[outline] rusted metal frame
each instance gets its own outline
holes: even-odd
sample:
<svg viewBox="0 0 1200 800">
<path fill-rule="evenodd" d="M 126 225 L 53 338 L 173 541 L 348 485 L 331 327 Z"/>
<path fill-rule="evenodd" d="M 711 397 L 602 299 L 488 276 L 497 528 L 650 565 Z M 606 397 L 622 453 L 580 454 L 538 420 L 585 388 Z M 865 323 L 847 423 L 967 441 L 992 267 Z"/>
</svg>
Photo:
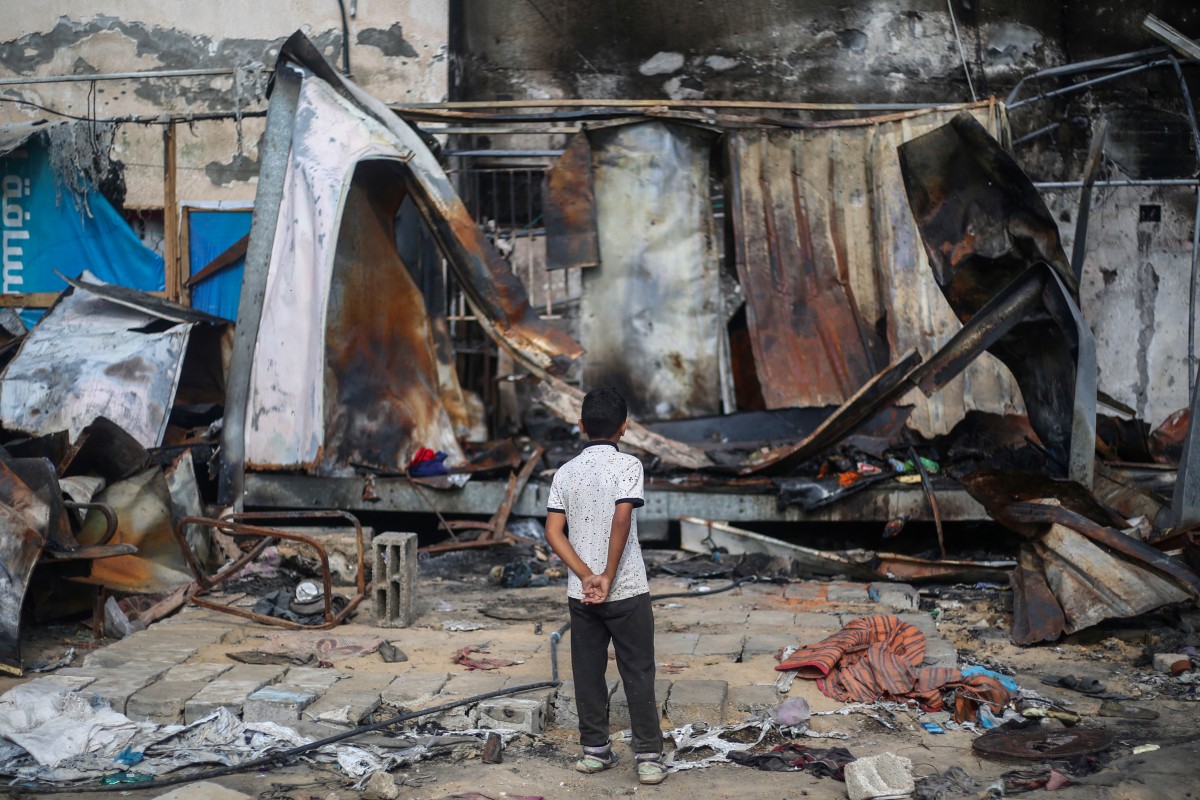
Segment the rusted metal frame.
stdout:
<svg viewBox="0 0 1200 800">
<path fill-rule="evenodd" d="M 910 446 L 908 450 L 910 456 L 921 479 L 921 484 L 929 503 L 935 524 L 941 558 L 946 560 L 947 554 L 944 538 L 944 533 L 940 510 L 928 473 L 914 447 Z"/>
<path fill-rule="evenodd" d="M 1017 502 L 1006 505 L 1005 512 L 1017 522 L 1033 524 L 1059 524 L 1119 553 L 1143 563 L 1166 575 L 1195 596 L 1200 596 L 1200 577 L 1160 550 L 1119 530 L 1101 525 L 1081 514 L 1063 506 L 1032 502 Z"/>
<path fill-rule="evenodd" d="M 1117 69 L 1138 64 L 1150 58 L 1168 53 L 1168 47 L 1158 46 L 1129 53 L 1047 68 L 1022 77 L 1010 92 L 1004 102 L 1010 109 L 1019 95 L 1026 82 L 1043 78 L 1066 76 L 1099 69 Z"/>
<path fill-rule="evenodd" d="M 340 624 L 353 612 L 366 596 L 365 579 L 362 570 L 363 558 L 361 528 L 350 514 L 342 512 L 268 512 L 261 515 L 246 515 L 263 519 L 314 519 L 338 517 L 354 520 L 358 537 L 359 557 L 358 593 L 352 597 L 342 611 L 335 613 L 332 606 L 332 576 L 326 550 L 315 538 L 287 531 L 242 524 L 226 519 L 214 519 L 199 517 L 188 517 L 181 519 L 174 530 L 178 542 L 198 587 L 190 602 L 199 606 L 245 618 L 268 625 L 296 630 L 326 630 Z M 306 625 L 205 600 L 200 596 L 238 572 L 271 544 L 280 539 L 292 541 L 312 547 L 318 554 L 322 575 L 325 622 L 317 625 Z M 189 525 L 209 528 L 229 534 L 262 537 L 261 541 L 246 554 L 213 576 L 206 576 L 195 561 L 186 542 L 184 530 Z"/>
<path fill-rule="evenodd" d="M 1132 67 L 1055 90 L 1043 93 L 1008 104 L 1007 109 L 1011 111 L 1026 105 L 1044 100 L 1077 92 L 1095 85 L 1120 78 L 1126 77 L 1152 69 L 1168 65 L 1169 61 L 1165 59 L 1158 60 Z"/>
<path fill-rule="evenodd" d="M 86 503 L 79 503 L 64 501 L 63 506 L 70 511 L 81 510 L 94 510 L 100 512 L 106 519 L 106 530 L 103 536 L 90 546 L 106 546 L 115 534 L 117 529 L 117 515 L 109 504 L 92 502 Z"/>
<path fill-rule="evenodd" d="M 261 521 L 281 521 L 293 520 L 307 522 L 318 520 L 344 520 L 350 523 L 355 530 L 357 557 L 357 590 L 359 594 L 365 594 L 367 588 L 365 578 L 365 548 L 362 524 L 354 515 L 342 510 L 325 510 L 327 511 L 253 512 L 225 514 L 222 519 L 239 523 Z"/>
<path fill-rule="evenodd" d="M 524 490 L 530 478 L 540 462 L 545 451 L 541 446 L 537 446 L 519 472 L 510 474 L 503 500 L 493 517 L 485 523 L 470 520 L 442 521 L 442 527 L 452 535 L 455 530 L 477 530 L 482 531 L 476 539 L 464 542 L 460 541 L 447 542 L 420 548 L 421 552 L 434 553 L 499 544 L 508 544 L 519 538 L 507 531 L 507 523 L 517 499 Z"/>
<path fill-rule="evenodd" d="M 245 436 L 251 377 L 255 349 L 260 326 L 269 267 L 284 189 L 301 81 L 300 73 L 285 66 L 275 71 L 265 130 L 260 148 L 261 163 L 250 233 L 247 245 L 237 321 L 227 381 L 225 411 L 220 452 L 219 495 L 221 502 L 240 510 L 243 505 L 245 470 Z"/>
</svg>

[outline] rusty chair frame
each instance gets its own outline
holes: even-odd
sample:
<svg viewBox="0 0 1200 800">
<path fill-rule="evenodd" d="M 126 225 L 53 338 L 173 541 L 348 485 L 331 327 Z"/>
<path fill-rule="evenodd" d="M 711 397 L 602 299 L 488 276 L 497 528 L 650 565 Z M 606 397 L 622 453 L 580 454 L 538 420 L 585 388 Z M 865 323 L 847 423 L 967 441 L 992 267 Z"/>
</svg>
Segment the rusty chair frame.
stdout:
<svg viewBox="0 0 1200 800">
<path fill-rule="evenodd" d="M 308 512 L 261 512 L 230 514 L 218 519 L 199 517 L 186 517 L 180 520 L 175 528 L 175 535 L 185 559 L 194 576 L 197 589 L 190 601 L 196 605 L 249 619 L 263 624 L 297 630 L 327 630 L 343 622 L 366 597 L 369 587 L 365 578 L 365 560 L 362 525 L 356 517 L 344 511 L 312 511 Z M 325 622 L 314 625 L 298 623 L 206 600 L 200 596 L 237 574 L 270 546 L 280 540 L 292 541 L 310 546 L 316 551 L 321 568 Z M 327 550 L 317 539 L 302 534 L 244 523 L 248 522 L 289 520 L 306 522 L 339 518 L 351 523 L 355 529 L 357 546 L 357 592 L 340 612 L 334 612 L 332 604 L 332 579 Z M 208 528 L 232 535 L 260 537 L 260 541 L 244 554 L 211 576 L 205 574 L 187 544 L 185 530 L 192 525 Z"/>
</svg>

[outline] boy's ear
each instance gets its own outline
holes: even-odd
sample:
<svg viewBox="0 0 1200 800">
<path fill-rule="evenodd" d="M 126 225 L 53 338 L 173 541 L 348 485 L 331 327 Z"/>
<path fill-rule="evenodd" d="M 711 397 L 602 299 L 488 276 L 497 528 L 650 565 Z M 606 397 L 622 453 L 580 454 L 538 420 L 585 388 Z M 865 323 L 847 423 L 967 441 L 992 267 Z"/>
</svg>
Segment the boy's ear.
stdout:
<svg viewBox="0 0 1200 800">
<path fill-rule="evenodd" d="M 626 432 L 628 424 L 628 416 L 620 427 L 617 436 L 618 439 L 624 436 Z"/>
<path fill-rule="evenodd" d="M 585 437 L 588 436 L 582 419 L 578 419 L 578 426 L 582 435 Z"/>
</svg>

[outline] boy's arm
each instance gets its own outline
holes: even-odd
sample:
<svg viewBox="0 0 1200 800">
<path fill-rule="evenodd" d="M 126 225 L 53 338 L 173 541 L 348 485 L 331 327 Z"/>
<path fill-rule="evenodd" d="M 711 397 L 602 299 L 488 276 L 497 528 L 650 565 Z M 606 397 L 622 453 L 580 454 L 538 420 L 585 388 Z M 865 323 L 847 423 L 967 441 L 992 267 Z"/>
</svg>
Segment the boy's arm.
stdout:
<svg viewBox="0 0 1200 800">
<path fill-rule="evenodd" d="M 578 555 L 570 543 L 565 531 L 566 516 L 562 511 L 550 510 L 547 514 L 545 526 L 545 536 L 547 543 L 564 564 L 584 582 L 586 592 L 588 579 L 593 577 L 593 572 Z"/>
<path fill-rule="evenodd" d="M 634 504 L 630 502 L 618 502 L 615 507 L 610 529 L 609 546 L 605 571 L 591 580 L 591 587 L 585 579 L 585 589 L 594 588 L 599 598 L 594 602 L 603 602 L 607 597 L 612 582 L 615 578 L 629 538 Z"/>
</svg>

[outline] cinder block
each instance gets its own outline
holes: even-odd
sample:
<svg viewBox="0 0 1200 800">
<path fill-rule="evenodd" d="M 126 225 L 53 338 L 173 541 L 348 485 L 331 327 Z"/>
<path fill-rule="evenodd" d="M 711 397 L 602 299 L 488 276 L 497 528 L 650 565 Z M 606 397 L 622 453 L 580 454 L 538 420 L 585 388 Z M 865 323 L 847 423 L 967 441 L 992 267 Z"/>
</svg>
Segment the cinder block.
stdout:
<svg viewBox="0 0 1200 800">
<path fill-rule="evenodd" d="M 243 705 L 243 719 L 247 722 L 262 722 L 267 721 L 285 724 L 299 720 L 304 709 L 317 699 L 317 691 L 312 689 L 299 689 L 282 685 L 272 685 L 258 689 L 246 698 Z"/>
<path fill-rule="evenodd" d="M 448 673 L 430 673 L 410 672 L 394 679 L 381 693 L 382 702 L 394 707 L 411 710 L 426 707 L 434 696 L 438 695 L 450 677 Z"/>
<path fill-rule="evenodd" d="M 573 680 L 562 681 L 553 698 L 553 721 L 555 726 L 562 729 L 577 729 L 579 724 L 576 705 L 575 684 Z M 611 709 L 611 699 L 619 681 L 608 679 L 608 696 Z"/>
<path fill-rule="evenodd" d="M 724 681 L 698 680 L 694 681 L 686 680 L 673 682 L 666 704 L 666 715 L 673 724 L 680 725 L 689 722 L 706 722 L 710 724 L 720 724 L 723 718 L 725 701 L 729 685 Z"/>
<path fill-rule="evenodd" d="M 417 533 L 389 532 L 378 533 L 372 540 L 373 562 L 374 608 L 375 623 L 382 627 L 409 627 L 415 618 L 414 603 L 417 575 Z"/>
<path fill-rule="evenodd" d="M 477 727 L 488 729 L 507 729 L 539 736 L 545 729 L 545 702 L 541 700 L 516 697 L 503 697 L 481 702 L 478 707 Z"/>
</svg>

